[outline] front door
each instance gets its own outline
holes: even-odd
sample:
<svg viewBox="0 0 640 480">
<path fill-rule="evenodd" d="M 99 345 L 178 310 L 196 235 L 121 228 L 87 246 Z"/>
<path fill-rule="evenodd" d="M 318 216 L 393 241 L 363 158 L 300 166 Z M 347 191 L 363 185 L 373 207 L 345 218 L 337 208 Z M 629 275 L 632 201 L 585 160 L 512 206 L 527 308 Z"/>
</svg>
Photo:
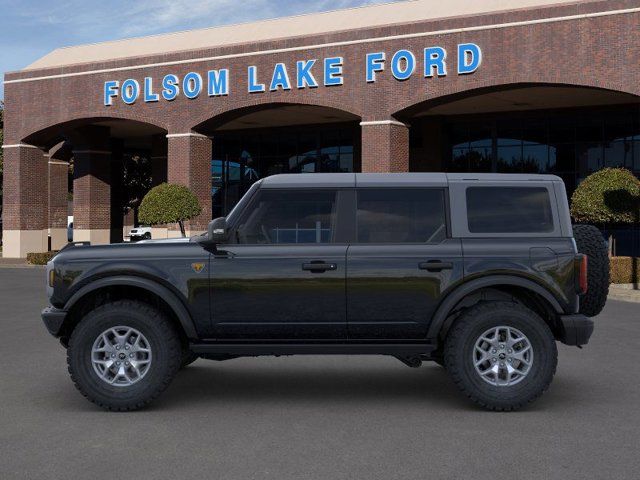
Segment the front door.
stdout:
<svg viewBox="0 0 640 480">
<path fill-rule="evenodd" d="M 337 205 L 340 196 L 335 189 L 278 190 L 264 188 L 259 191 L 230 233 L 232 238 L 229 244 L 219 246 L 211 261 L 211 306 L 214 336 L 220 339 L 292 340 L 299 339 L 332 340 L 346 338 L 346 243 L 339 243 Z"/>
<path fill-rule="evenodd" d="M 448 238 L 446 214 L 445 188 L 405 188 L 401 189 L 385 188 L 363 188 L 357 190 L 356 241 L 349 247 L 347 261 L 348 334 L 351 339 L 417 339 L 426 337 L 430 319 L 445 290 L 463 278 L 463 268 L 461 240 Z"/>
</svg>

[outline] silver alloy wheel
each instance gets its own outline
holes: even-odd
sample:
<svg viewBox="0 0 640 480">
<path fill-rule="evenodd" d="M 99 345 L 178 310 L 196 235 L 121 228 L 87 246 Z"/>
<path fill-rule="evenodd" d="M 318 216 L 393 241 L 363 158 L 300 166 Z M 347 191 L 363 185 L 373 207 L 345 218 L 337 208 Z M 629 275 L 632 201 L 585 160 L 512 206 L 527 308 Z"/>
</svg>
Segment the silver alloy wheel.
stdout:
<svg viewBox="0 0 640 480">
<path fill-rule="evenodd" d="M 513 327 L 503 326 L 498 326 L 485 331 L 478 339 L 475 344 L 472 359 L 476 371 L 484 381 L 494 386 L 512 386 L 523 380 L 531 370 L 533 363 L 533 350 L 529 339 L 521 332 Z"/>
<path fill-rule="evenodd" d="M 144 335 L 136 329 L 125 326 L 116 326 L 105 331 L 97 337 L 93 344 L 91 357 L 94 370 L 101 380 L 113 386 L 126 387 L 134 384 L 142 379 L 149 370 L 152 359 L 152 353 L 150 344 Z"/>
</svg>

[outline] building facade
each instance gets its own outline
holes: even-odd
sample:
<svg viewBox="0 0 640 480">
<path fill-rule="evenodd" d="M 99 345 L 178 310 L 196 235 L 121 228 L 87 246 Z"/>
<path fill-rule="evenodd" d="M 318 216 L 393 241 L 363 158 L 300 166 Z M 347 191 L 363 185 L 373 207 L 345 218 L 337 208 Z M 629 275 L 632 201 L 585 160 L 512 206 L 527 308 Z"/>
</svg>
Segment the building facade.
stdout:
<svg viewBox="0 0 640 480">
<path fill-rule="evenodd" d="M 135 150 L 151 159 L 153 184 L 165 181 L 189 186 L 203 205 L 203 214 L 189 223 L 191 233 L 204 230 L 211 217 L 224 215 L 255 180 L 275 173 L 450 171 L 478 171 L 555 173 L 564 179 L 569 192 L 590 173 L 606 166 L 623 166 L 640 174 L 640 2 L 627 0 L 594 1 L 522 0 L 505 10 L 506 1 L 494 0 L 483 2 L 417 0 L 56 50 L 23 70 L 5 74 L 5 118 L 3 224 L 4 257 L 23 257 L 28 253 L 60 248 L 66 241 L 69 161 L 73 166 L 74 239 L 100 243 L 122 241 L 122 206 L 118 202 L 123 177 L 121 157 Z M 154 229 L 154 236 L 174 235 L 170 229 Z"/>
</svg>

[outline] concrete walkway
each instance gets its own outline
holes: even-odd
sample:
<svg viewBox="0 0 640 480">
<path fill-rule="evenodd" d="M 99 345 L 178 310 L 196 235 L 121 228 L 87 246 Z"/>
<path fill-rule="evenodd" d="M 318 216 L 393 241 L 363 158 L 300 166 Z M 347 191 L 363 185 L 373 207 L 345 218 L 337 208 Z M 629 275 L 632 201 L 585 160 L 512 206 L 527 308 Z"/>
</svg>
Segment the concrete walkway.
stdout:
<svg viewBox="0 0 640 480">
<path fill-rule="evenodd" d="M 636 302 L 640 303 L 640 284 L 611 284 L 609 292 L 609 298 L 619 300 L 625 301 Z"/>
<path fill-rule="evenodd" d="M 0 268 L 43 268 L 43 266 L 36 265 L 32 265 L 27 262 L 26 258 L 0 258 Z"/>
</svg>

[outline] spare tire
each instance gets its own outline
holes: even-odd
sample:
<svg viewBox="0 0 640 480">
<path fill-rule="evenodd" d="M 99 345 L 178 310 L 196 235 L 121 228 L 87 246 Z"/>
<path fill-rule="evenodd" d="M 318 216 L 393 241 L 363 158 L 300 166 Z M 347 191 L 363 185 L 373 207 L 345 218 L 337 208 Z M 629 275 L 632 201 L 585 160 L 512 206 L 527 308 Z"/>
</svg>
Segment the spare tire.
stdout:
<svg viewBox="0 0 640 480">
<path fill-rule="evenodd" d="M 605 305 L 609 290 L 610 276 L 610 269 L 607 244 L 598 228 L 591 225 L 573 225 L 573 233 L 577 248 L 579 253 L 587 255 L 588 259 L 587 277 L 588 283 L 588 288 L 586 294 L 582 295 L 580 299 L 580 313 L 590 317 L 596 316 L 601 312 Z"/>
</svg>

